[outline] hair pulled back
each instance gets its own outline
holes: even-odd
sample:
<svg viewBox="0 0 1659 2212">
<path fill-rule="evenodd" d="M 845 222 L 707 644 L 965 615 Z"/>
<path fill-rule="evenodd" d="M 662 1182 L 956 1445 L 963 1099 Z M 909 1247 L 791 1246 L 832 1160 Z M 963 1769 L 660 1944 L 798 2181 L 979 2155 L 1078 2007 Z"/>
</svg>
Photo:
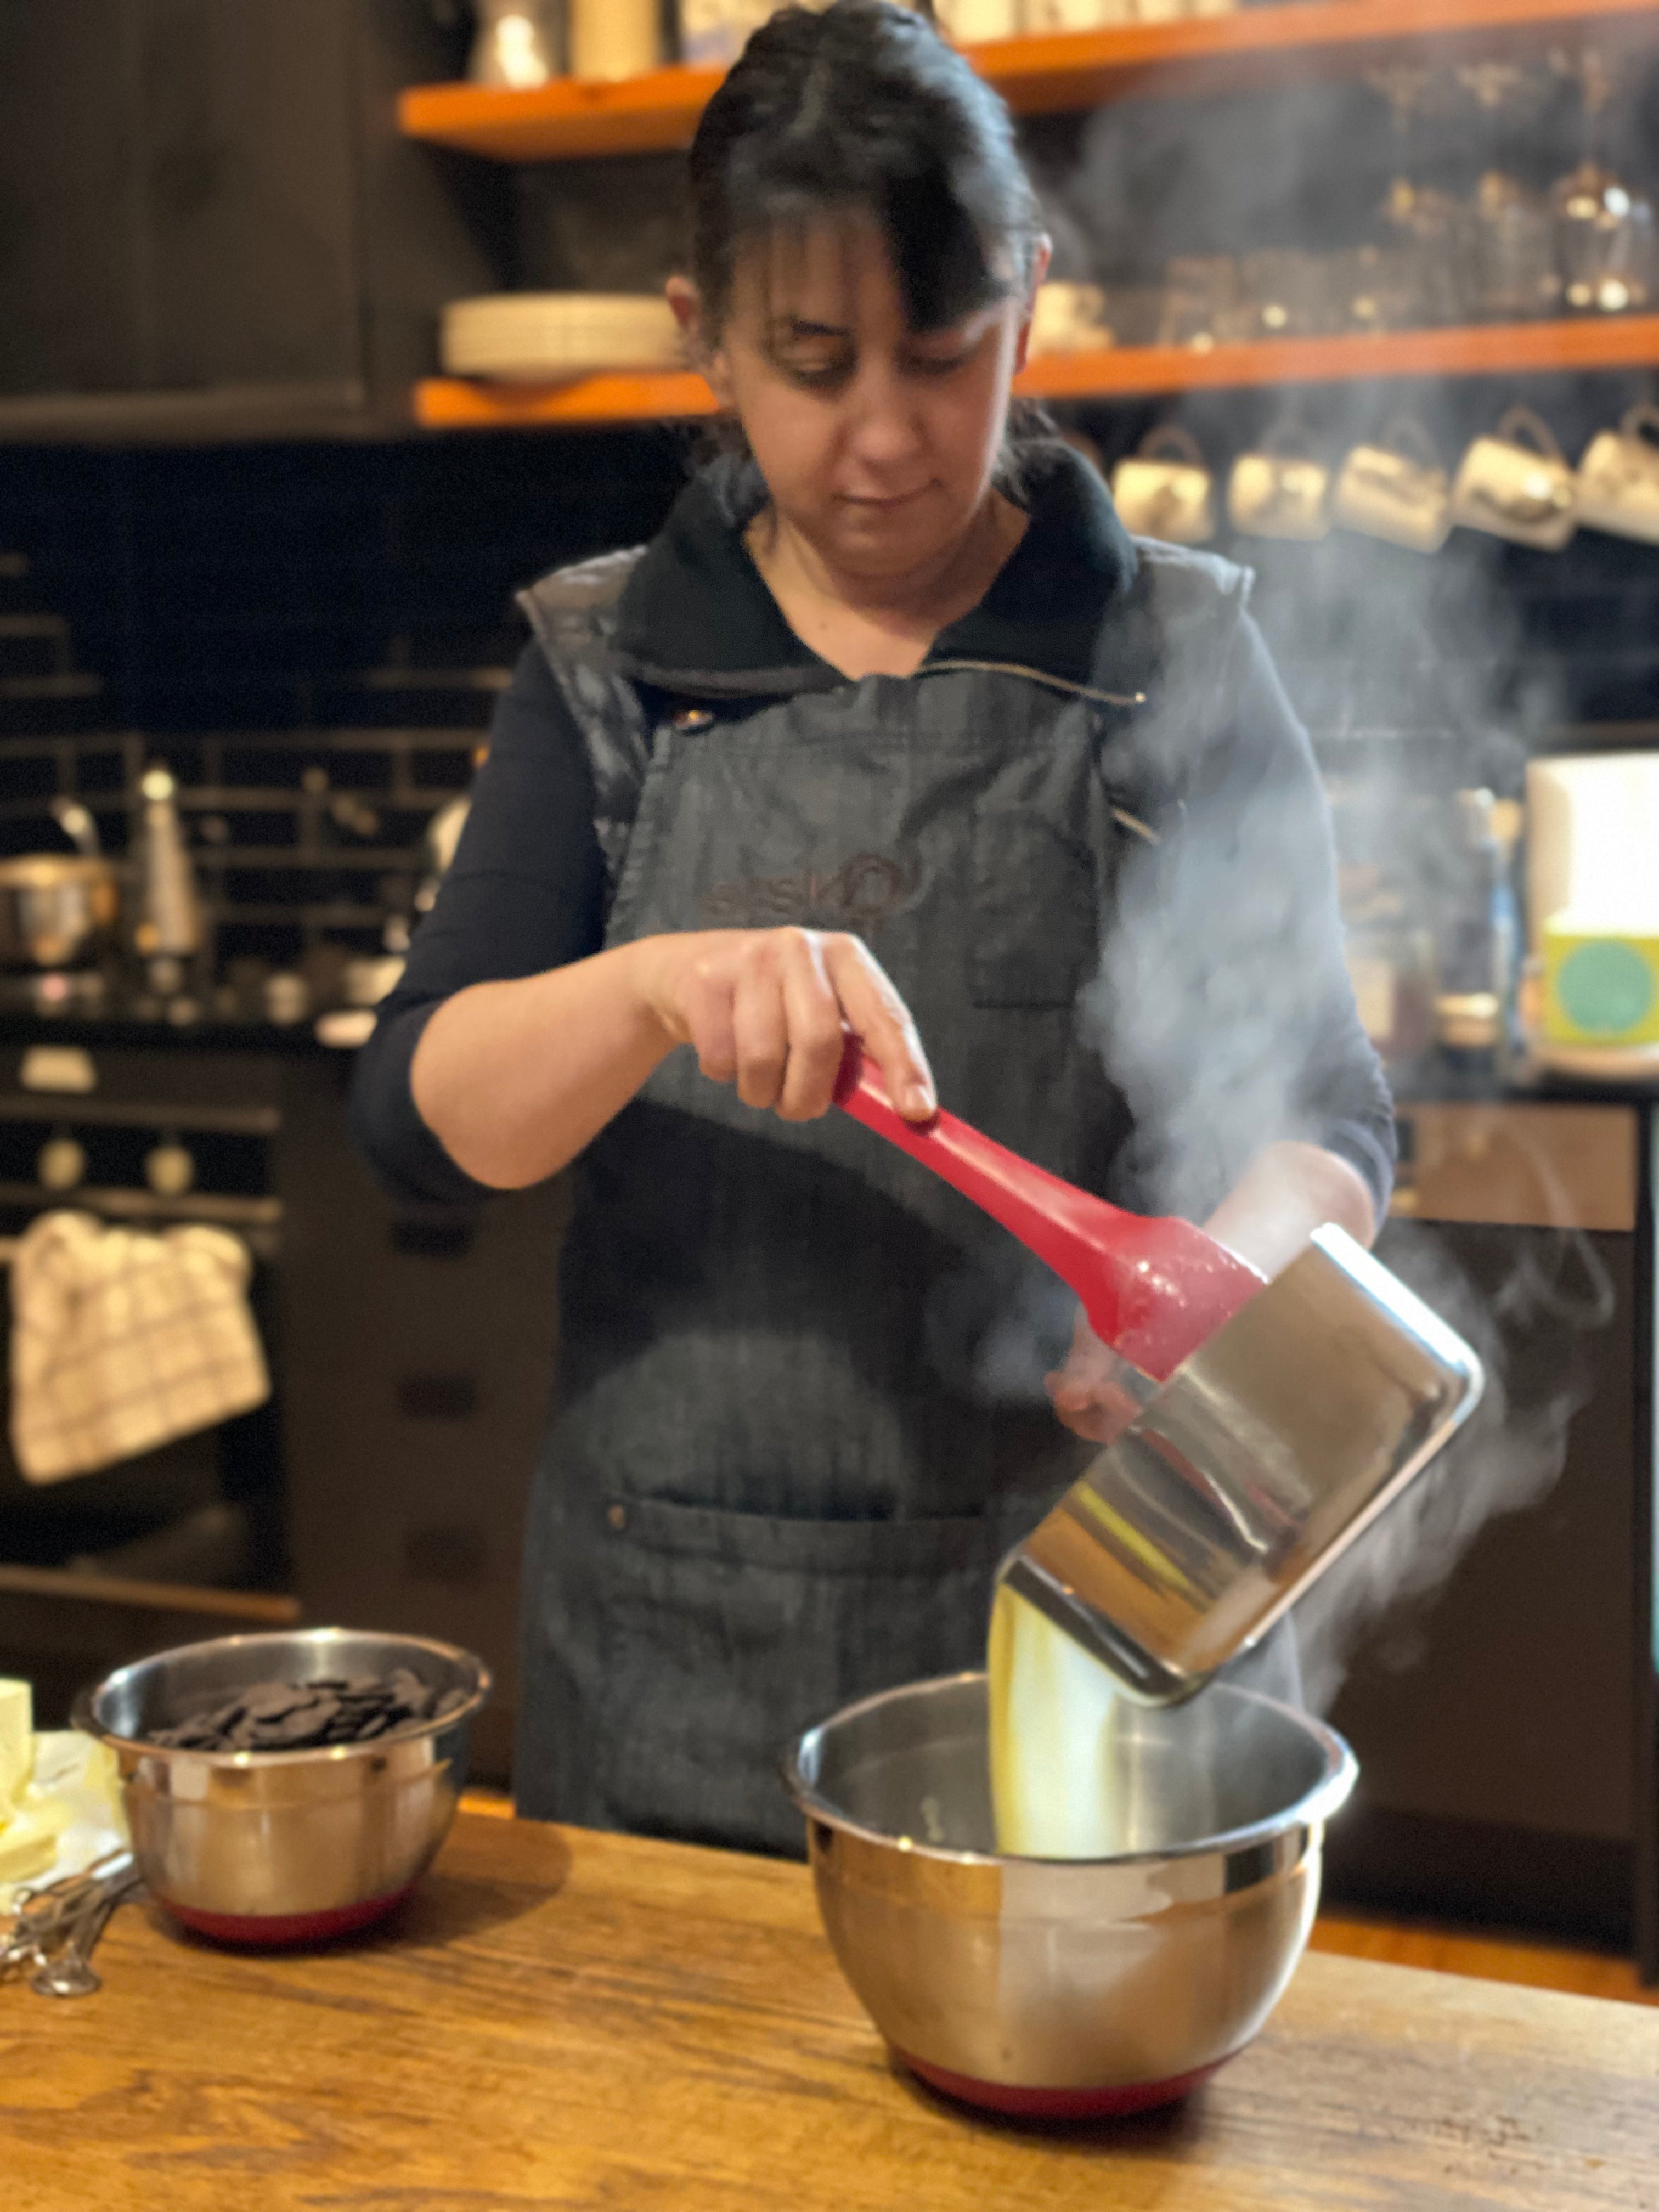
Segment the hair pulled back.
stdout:
<svg viewBox="0 0 1659 2212">
<path fill-rule="evenodd" d="M 690 153 L 691 273 L 700 292 L 706 331 L 717 337 L 730 307 L 734 268 L 743 246 L 781 230 L 855 211 L 874 217 L 888 243 L 909 325 L 919 332 L 946 327 L 1028 281 L 1042 217 L 1003 102 L 921 15 L 882 0 L 839 0 L 824 12 L 787 7 L 757 30 L 706 109 Z"/>
</svg>

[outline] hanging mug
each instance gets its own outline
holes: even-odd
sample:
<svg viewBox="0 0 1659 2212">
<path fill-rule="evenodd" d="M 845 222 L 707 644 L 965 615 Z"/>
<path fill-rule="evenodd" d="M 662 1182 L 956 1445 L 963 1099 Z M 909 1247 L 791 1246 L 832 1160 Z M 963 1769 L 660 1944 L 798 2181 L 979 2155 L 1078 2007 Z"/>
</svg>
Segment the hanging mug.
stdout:
<svg viewBox="0 0 1659 2212">
<path fill-rule="evenodd" d="M 1236 531 L 1261 537 L 1313 542 L 1325 538 L 1330 527 L 1328 503 L 1330 483 L 1329 467 L 1307 453 L 1297 431 L 1284 425 L 1263 440 L 1260 448 L 1241 454 L 1235 462 L 1229 482 L 1227 502 L 1229 518 Z"/>
<path fill-rule="evenodd" d="M 1452 518 L 1456 523 L 1539 550 L 1560 550 L 1573 536 L 1577 521 L 1576 478 L 1547 427 L 1530 410 L 1516 406 L 1504 414 L 1494 434 L 1478 437 L 1468 448 L 1458 470 L 1452 493 Z"/>
<path fill-rule="evenodd" d="M 1617 430 L 1606 429 L 1594 438 L 1582 457 L 1577 475 L 1579 523 L 1603 532 L 1659 545 L 1659 445 L 1652 441 L 1659 433 L 1659 406 L 1640 404 L 1626 412 Z"/>
<path fill-rule="evenodd" d="M 1397 416 L 1386 428 L 1380 442 L 1361 444 L 1352 450 L 1338 476 L 1333 498 L 1334 520 L 1340 526 L 1422 553 L 1435 553 L 1445 544 L 1451 524 L 1449 481 L 1425 430 L 1413 416 Z"/>
<path fill-rule="evenodd" d="M 1165 425 L 1151 431 L 1134 454 L 1119 462 L 1111 474 L 1111 490 L 1119 517 L 1130 533 L 1180 544 L 1198 545 L 1214 538 L 1217 524 L 1213 478 L 1193 436 L 1177 425 Z"/>
</svg>

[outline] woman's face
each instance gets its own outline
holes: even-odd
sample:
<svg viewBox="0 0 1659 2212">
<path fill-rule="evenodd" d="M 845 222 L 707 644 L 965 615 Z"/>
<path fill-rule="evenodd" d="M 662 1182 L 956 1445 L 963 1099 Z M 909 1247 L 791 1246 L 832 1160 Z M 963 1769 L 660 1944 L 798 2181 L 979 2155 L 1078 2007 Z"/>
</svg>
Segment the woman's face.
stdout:
<svg viewBox="0 0 1659 2212">
<path fill-rule="evenodd" d="M 974 520 L 986 495 L 1002 443 L 1012 379 L 1025 358 L 1031 303 L 1024 293 L 984 307 L 954 326 L 919 334 L 910 329 L 887 245 L 874 222 L 853 217 L 760 242 L 738 261 L 727 320 L 706 367 L 719 397 L 738 414 L 778 513 L 832 568 L 873 581 L 900 578 L 949 556 Z"/>
</svg>

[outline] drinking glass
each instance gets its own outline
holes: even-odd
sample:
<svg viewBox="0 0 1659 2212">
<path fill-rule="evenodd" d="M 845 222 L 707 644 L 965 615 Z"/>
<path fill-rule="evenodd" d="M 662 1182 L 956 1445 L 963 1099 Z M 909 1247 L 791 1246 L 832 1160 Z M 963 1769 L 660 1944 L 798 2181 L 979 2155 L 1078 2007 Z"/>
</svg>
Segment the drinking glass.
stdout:
<svg viewBox="0 0 1659 2212">
<path fill-rule="evenodd" d="M 1412 327 L 1419 319 L 1418 288 L 1412 255 L 1401 243 L 1384 245 L 1368 244 L 1333 256 L 1332 283 L 1340 310 L 1338 326 L 1360 331 L 1392 331 Z"/>
<path fill-rule="evenodd" d="M 470 57 L 468 73 L 472 82 L 494 88 L 521 89 L 542 86 L 560 70 L 561 22 L 555 0 L 476 0 L 477 30 Z"/>
<path fill-rule="evenodd" d="M 1245 256 L 1239 265 L 1242 302 L 1247 312 L 1249 336 L 1267 338 L 1317 335 L 1346 326 L 1348 313 L 1344 257 L 1276 248 L 1261 250 Z"/>
<path fill-rule="evenodd" d="M 1166 266 L 1163 305 L 1158 333 L 1158 343 L 1209 350 L 1219 338 L 1232 333 L 1239 297 L 1238 267 L 1229 255 L 1174 257 Z"/>
<path fill-rule="evenodd" d="M 1653 295 L 1655 278 L 1655 221 L 1652 204 L 1644 195 L 1631 191 L 1614 173 L 1589 158 L 1553 187 L 1550 197 L 1555 254 L 1565 305 L 1574 313 L 1619 313 L 1644 307 Z"/>
<path fill-rule="evenodd" d="M 1494 169 L 1482 174 L 1469 209 L 1463 235 L 1466 300 L 1474 311 L 1494 320 L 1523 319 L 1549 313 L 1559 302 L 1560 286 L 1557 271 L 1548 214 L 1538 199 L 1513 178 Z"/>
<path fill-rule="evenodd" d="M 1397 149 L 1396 172 L 1385 195 L 1381 212 L 1384 230 L 1384 249 L 1398 254 L 1390 313 L 1399 319 L 1387 326 L 1401 327 L 1455 323 L 1464 319 L 1466 309 L 1459 279 L 1458 246 L 1463 219 L 1462 210 L 1449 194 L 1415 180 L 1414 141 L 1419 118 L 1431 108 L 1441 116 L 1462 93 L 1455 76 L 1436 74 L 1421 61 L 1401 58 L 1367 71 L 1367 82 L 1388 100 Z"/>
</svg>

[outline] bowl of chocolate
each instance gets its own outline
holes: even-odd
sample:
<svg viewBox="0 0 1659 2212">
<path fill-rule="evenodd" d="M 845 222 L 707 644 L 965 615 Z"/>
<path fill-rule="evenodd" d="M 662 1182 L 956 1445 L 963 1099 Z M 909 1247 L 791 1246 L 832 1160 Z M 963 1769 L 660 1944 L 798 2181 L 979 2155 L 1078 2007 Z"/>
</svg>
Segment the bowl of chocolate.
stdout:
<svg viewBox="0 0 1659 2212">
<path fill-rule="evenodd" d="M 77 1698 L 74 1724 L 107 1744 L 117 1757 L 134 1854 L 151 1895 L 186 1927 L 219 1941 L 258 1945 L 310 1944 L 363 1928 L 392 1911 L 420 1880 L 448 1830 L 466 1777 L 470 1723 L 489 1694 L 490 1676 L 479 1659 L 459 1649 L 414 1637 L 319 1629 L 222 1638 L 167 1651 L 119 1669 Z"/>
</svg>

